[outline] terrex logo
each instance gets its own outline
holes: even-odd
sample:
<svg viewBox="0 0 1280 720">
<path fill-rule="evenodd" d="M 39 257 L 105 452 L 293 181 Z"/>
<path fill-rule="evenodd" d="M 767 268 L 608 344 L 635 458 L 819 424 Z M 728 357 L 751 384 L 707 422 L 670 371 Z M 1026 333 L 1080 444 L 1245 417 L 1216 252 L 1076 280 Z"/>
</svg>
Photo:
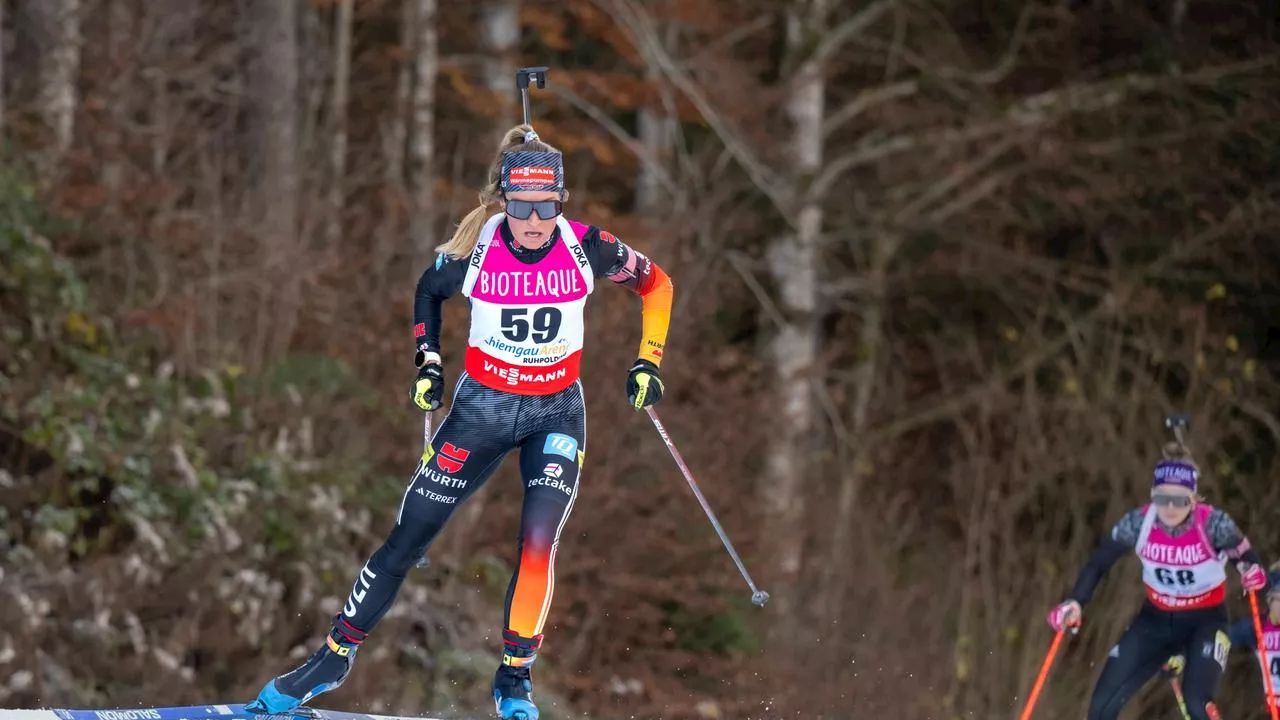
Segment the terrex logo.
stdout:
<svg viewBox="0 0 1280 720">
<path fill-rule="evenodd" d="M 451 474 L 457 473 L 463 466 L 470 453 L 469 451 L 458 447 L 446 441 L 436 456 L 437 465 L 446 473 Z"/>
</svg>

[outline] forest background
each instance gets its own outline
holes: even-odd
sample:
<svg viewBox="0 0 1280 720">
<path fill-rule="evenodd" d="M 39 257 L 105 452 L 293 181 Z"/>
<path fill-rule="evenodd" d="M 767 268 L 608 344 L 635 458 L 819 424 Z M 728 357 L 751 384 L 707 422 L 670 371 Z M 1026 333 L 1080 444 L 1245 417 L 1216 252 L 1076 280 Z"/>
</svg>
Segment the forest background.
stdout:
<svg viewBox="0 0 1280 720">
<path fill-rule="evenodd" d="M 604 226 L 658 261 L 675 279 L 676 303 L 663 371 L 668 390 L 658 410 L 756 579 L 774 598 L 758 609 L 652 426 L 625 405 L 623 381 L 639 340 L 639 301 L 605 285 L 591 302 L 584 374 L 592 441 L 578 505 L 561 542 L 554 604 L 535 681 L 547 718 L 1002 718 L 1016 713 L 1051 637 L 1044 620 L 1091 549 L 1123 511 L 1143 501 L 1168 411 L 1189 412 L 1208 499 L 1234 515 L 1267 559 L 1279 559 L 1277 456 L 1280 353 L 1280 51 L 1275 2 L 1008 0 L 479 0 L 5 0 L 1 60 L 0 258 L 0 703 L 7 707 L 125 707 L 243 701 L 316 644 L 363 560 L 385 536 L 421 444 L 421 414 L 410 404 L 412 288 L 435 247 L 471 206 L 503 130 L 519 121 L 514 69 L 547 64 L 551 82 L 532 98 L 539 133 L 566 152 L 570 216 Z M 321 707 L 447 717 L 485 716 L 522 491 L 512 461 L 457 515 L 346 681 Z M 1115 568 L 1056 664 L 1037 718 L 1077 718 L 1102 659 L 1140 601 L 1135 559 Z M 1227 718 L 1260 711 L 1257 664 L 1235 651 L 1220 698 Z M 465 337 L 465 303 L 446 305 L 445 368 L 456 379 Z M 1167 687 L 1152 683 L 1124 717 L 1173 711 Z M 1247 612 L 1233 574 L 1232 611 Z"/>
</svg>

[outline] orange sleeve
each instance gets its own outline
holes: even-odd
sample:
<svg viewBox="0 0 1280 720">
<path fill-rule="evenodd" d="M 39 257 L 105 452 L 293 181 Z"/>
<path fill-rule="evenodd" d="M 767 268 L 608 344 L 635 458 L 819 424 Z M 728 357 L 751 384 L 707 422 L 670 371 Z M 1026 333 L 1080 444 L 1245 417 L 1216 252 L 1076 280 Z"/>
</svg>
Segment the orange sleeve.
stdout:
<svg viewBox="0 0 1280 720">
<path fill-rule="evenodd" d="M 669 327 L 674 291 L 673 284 L 670 278 L 660 266 L 650 261 L 650 271 L 641 275 L 636 290 L 642 300 L 642 334 L 638 357 L 660 366 Z"/>
</svg>

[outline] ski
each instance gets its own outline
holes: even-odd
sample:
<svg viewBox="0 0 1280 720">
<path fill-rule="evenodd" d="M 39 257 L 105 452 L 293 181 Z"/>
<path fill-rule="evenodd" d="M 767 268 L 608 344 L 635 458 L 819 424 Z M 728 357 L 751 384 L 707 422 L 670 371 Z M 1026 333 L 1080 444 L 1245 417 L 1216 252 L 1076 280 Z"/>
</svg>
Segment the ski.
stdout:
<svg viewBox="0 0 1280 720">
<path fill-rule="evenodd" d="M 435 720 L 427 717 L 393 716 L 319 709 L 305 706 L 291 712 L 271 715 L 247 710 L 243 704 L 212 704 L 190 706 L 118 709 L 0 709 L 0 720 L 240 720 Z"/>
</svg>

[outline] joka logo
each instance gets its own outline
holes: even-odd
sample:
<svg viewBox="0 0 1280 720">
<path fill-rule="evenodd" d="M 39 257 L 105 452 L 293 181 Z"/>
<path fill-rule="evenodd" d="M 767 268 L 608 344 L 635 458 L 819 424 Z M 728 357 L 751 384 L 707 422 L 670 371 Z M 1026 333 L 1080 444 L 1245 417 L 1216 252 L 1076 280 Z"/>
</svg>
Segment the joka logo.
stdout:
<svg viewBox="0 0 1280 720">
<path fill-rule="evenodd" d="M 556 454 L 565 457 L 571 461 L 574 460 L 578 445 L 577 441 L 573 437 L 558 433 L 553 433 L 548 436 L 544 444 L 543 452 L 547 454 Z"/>
<path fill-rule="evenodd" d="M 580 267 L 586 267 L 589 262 L 582 247 L 575 243 L 572 247 L 572 252 Z"/>
<path fill-rule="evenodd" d="M 452 474 L 457 473 L 463 466 L 470 453 L 470 451 L 458 447 L 446 441 L 436 456 L 436 461 L 438 465 L 445 473 Z"/>
</svg>

